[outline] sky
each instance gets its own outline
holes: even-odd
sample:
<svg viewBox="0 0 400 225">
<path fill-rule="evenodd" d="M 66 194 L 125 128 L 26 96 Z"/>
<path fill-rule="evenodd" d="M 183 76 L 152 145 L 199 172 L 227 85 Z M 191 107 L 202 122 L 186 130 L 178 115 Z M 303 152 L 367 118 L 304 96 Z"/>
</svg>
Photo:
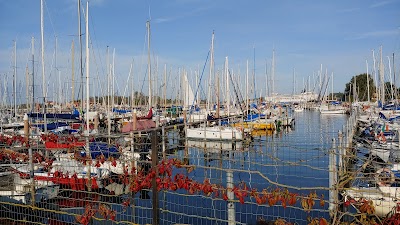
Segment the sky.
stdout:
<svg viewBox="0 0 400 225">
<path fill-rule="evenodd" d="M 333 74 L 334 92 L 342 92 L 352 76 L 366 72 L 366 59 L 371 73 L 373 65 L 372 51 L 376 52 L 374 57 L 379 61 L 379 47 L 383 47 L 383 58 L 385 65 L 385 79 L 389 80 L 389 59 L 395 54 L 395 73 L 400 75 L 400 0 L 348 0 L 326 1 L 305 0 L 301 1 L 287 0 L 276 1 L 256 0 L 166 0 L 89 0 L 90 65 L 90 81 L 92 94 L 107 93 L 107 45 L 109 49 L 110 63 L 115 50 L 114 66 L 116 94 L 129 93 L 128 76 L 132 76 L 135 90 L 147 93 L 148 88 L 147 71 L 147 38 L 146 21 L 150 21 L 151 33 L 151 58 L 152 74 L 158 74 L 158 78 L 153 80 L 154 92 L 163 91 L 163 76 L 164 64 L 167 68 L 167 90 L 169 98 L 178 95 L 179 72 L 186 70 L 190 81 L 194 86 L 197 73 L 202 81 L 200 95 L 203 99 L 206 93 L 210 59 L 208 55 L 210 51 L 212 32 L 215 31 L 214 53 L 215 71 L 222 74 L 225 58 L 228 57 L 230 70 L 240 84 L 243 95 L 246 76 L 246 63 L 248 59 L 250 80 L 255 73 L 256 94 L 265 96 L 267 92 L 266 76 L 271 77 L 272 59 L 272 52 L 275 51 L 275 93 L 290 94 L 294 91 L 299 92 L 309 80 L 313 89 L 322 64 L 323 73 Z M 40 16 L 40 0 L 0 0 L 0 96 L 2 100 L 9 98 L 14 70 L 14 40 L 17 47 L 17 96 L 22 102 L 26 95 L 25 80 L 26 67 L 32 72 L 31 38 L 35 39 L 34 55 L 35 97 L 43 96 L 42 91 Z M 72 60 L 71 43 L 75 43 L 74 60 L 75 76 L 79 78 L 79 58 L 80 54 L 78 32 L 77 0 L 44 0 L 44 21 L 45 79 L 48 99 L 67 98 L 71 88 Z M 82 12 L 83 56 L 85 56 L 85 31 L 84 16 Z M 86 1 L 82 0 L 82 11 L 86 6 Z M 80 79 L 75 85 L 77 94 Z M 4 94 L 7 85 L 9 94 Z M 57 37 L 57 51 L 55 42 Z M 85 58 L 83 64 L 85 70 Z"/>
</svg>

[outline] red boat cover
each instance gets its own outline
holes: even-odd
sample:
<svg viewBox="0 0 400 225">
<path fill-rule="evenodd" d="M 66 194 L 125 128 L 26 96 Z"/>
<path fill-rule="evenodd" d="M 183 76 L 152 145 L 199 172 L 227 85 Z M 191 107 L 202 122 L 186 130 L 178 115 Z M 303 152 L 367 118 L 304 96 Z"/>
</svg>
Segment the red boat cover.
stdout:
<svg viewBox="0 0 400 225">
<path fill-rule="evenodd" d="M 155 122 L 151 120 L 138 120 L 136 124 L 137 131 L 142 130 L 150 129 L 151 128 L 155 128 L 156 126 Z M 134 123 L 130 122 L 124 125 L 121 130 L 122 133 L 126 133 L 131 131 L 135 131 L 133 129 L 133 124 Z"/>
</svg>

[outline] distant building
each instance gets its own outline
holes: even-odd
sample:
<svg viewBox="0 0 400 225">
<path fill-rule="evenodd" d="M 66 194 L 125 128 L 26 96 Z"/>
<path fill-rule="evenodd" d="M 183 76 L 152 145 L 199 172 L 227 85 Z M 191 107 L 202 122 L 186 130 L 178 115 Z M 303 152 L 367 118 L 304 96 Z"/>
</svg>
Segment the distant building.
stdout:
<svg viewBox="0 0 400 225">
<path fill-rule="evenodd" d="M 305 92 L 295 95 L 284 95 L 274 94 L 271 96 L 266 97 L 266 102 L 283 103 L 300 103 L 312 101 L 316 101 L 318 98 L 318 94 L 311 92 Z"/>
</svg>

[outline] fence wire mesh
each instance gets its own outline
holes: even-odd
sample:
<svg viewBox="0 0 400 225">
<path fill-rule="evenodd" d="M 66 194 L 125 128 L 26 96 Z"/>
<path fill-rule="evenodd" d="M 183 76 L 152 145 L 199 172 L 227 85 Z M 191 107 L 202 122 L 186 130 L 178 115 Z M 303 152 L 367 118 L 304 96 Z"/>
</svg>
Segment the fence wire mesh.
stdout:
<svg viewBox="0 0 400 225">
<path fill-rule="evenodd" d="M 335 205 L 334 209 L 338 210 L 339 199 L 329 198 L 331 189 L 329 177 L 331 171 L 329 165 L 331 155 L 341 162 L 340 150 L 345 149 L 346 141 L 351 131 L 347 116 L 332 117 L 309 111 L 296 114 L 296 126 L 271 131 L 267 130 L 253 132 L 249 138 L 243 141 L 221 141 L 187 140 L 183 132 L 184 128 L 178 126 L 154 130 L 148 133 L 123 135 L 112 137 L 98 135 L 89 138 L 90 151 L 82 146 L 87 144 L 85 138 L 77 137 L 81 145 L 62 149 L 45 149 L 40 139 L 32 140 L 30 147 L 17 147 L 16 143 L 2 147 L 1 154 L 0 201 L 0 224 L 204 224 L 280 224 L 310 224 L 313 219 L 331 221 L 330 205 Z M 53 138 L 57 141 L 76 142 L 60 135 Z M 334 142 L 340 129 L 343 133 L 343 140 Z M 6 137 L 2 136 L 2 143 L 6 143 Z"/>
</svg>

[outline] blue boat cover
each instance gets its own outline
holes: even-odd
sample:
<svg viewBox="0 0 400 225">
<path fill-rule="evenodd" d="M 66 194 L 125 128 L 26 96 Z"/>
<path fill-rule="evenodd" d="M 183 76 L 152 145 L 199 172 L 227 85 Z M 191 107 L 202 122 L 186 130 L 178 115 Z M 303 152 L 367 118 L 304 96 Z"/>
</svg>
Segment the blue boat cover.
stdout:
<svg viewBox="0 0 400 225">
<path fill-rule="evenodd" d="M 107 159 L 110 157 L 117 158 L 119 157 L 119 153 L 118 149 L 114 146 L 110 146 L 106 143 L 102 142 L 90 142 L 89 144 L 91 156 L 92 159 L 94 159 L 101 155 L 105 155 L 103 156 Z M 86 152 L 85 151 L 81 151 L 81 156 L 84 157 L 86 156 Z"/>
</svg>

